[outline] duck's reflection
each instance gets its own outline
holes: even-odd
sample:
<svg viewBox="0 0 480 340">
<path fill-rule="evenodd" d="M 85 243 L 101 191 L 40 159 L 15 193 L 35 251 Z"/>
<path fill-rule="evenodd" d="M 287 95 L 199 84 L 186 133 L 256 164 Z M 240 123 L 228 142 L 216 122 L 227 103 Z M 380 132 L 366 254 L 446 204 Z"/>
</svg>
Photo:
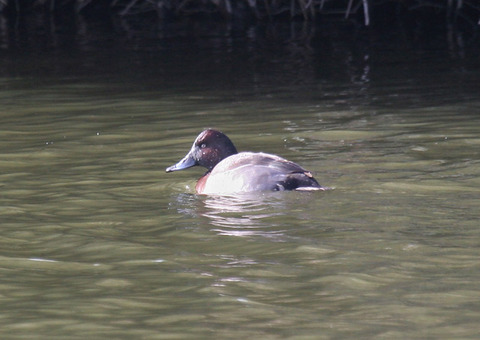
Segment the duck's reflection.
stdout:
<svg viewBox="0 0 480 340">
<path fill-rule="evenodd" d="M 280 228 L 284 226 L 283 221 L 287 210 L 285 208 L 285 194 L 280 193 L 257 193 L 253 194 L 244 194 L 232 196 L 201 196 L 189 194 L 181 194 L 177 196 L 177 210 L 181 213 L 191 217 L 202 217 L 207 219 L 209 225 L 213 227 L 211 230 L 221 235 L 243 237 L 260 236 L 277 239 L 279 242 L 286 231 Z"/>
<path fill-rule="evenodd" d="M 255 195 L 249 194 L 250 195 L 228 196 L 212 196 L 206 197 L 203 201 L 204 205 L 204 209 L 200 212 L 202 216 L 207 217 L 212 225 L 219 228 L 212 229 L 222 235 L 237 236 L 253 236 L 278 237 L 283 235 L 283 230 L 278 230 L 276 221 L 282 214 L 280 200 L 275 200 L 271 196 L 259 194 Z"/>
</svg>

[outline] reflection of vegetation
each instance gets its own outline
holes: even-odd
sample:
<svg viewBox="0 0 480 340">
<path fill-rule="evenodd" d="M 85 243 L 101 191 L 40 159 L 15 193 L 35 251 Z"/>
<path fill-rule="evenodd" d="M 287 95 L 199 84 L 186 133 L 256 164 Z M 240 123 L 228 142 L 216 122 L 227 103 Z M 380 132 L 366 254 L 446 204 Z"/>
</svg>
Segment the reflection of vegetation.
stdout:
<svg viewBox="0 0 480 340">
<path fill-rule="evenodd" d="M 239 19 L 254 18 L 260 19 L 280 17 L 294 19 L 313 20 L 318 15 L 334 14 L 346 17 L 360 16 L 365 25 L 369 25 L 370 18 L 375 19 L 371 12 L 383 17 L 391 13 L 422 11 L 433 11 L 444 14 L 449 23 L 461 18 L 474 25 L 480 25 L 480 6 L 477 0 L 439 0 L 435 1 L 423 0 L 392 0 L 388 2 L 381 0 L 33 0 L 29 1 L 17 0 L 0 0 L 0 10 L 16 15 L 21 12 L 47 10 L 55 13 L 78 12 L 88 11 L 102 14 L 112 12 L 121 16 L 155 13 L 161 18 L 200 15 L 213 15 L 228 18 L 234 17 Z M 385 7 L 387 3 L 391 10 L 386 11 Z"/>
</svg>

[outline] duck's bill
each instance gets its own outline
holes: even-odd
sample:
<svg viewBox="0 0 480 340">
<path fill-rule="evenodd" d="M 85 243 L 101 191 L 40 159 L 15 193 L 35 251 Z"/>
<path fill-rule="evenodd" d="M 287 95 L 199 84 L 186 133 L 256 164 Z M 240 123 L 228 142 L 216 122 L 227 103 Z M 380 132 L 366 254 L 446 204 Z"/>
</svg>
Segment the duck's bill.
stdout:
<svg viewBox="0 0 480 340">
<path fill-rule="evenodd" d="M 177 163 L 167 168 L 166 169 L 166 173 L 170 172 L 182 170 L 195 166 L 197 164 L 194 158 L 189 153 L 181 160 Z"/>
</svg>

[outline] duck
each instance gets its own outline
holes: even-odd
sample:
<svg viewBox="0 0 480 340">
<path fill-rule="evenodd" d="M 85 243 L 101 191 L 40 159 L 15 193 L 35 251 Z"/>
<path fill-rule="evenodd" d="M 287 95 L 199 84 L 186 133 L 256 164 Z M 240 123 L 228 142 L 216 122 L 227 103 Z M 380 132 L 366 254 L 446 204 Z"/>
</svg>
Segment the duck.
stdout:
<svg viewBox="0 0 480 340">
<path fill-rule="evenodd" d="M 214 129 L 206 129 L 197 136 L 190 150 L 180 161 L 166 169 L 167 173 L 186 169 L 196 166 L 206 167 L 207 171 L 198 181 L 195 188 L 197 194 L 204 195 L 224 195 L 250 192 L 283 191 L 293 190 L 302 191 L 311 191 L 326 190 L 327 188 L 320 185 L 311 173 L 299 165 L 276 155 L 260 152 L 238 152 L 232 141 L 223 133 Z"/>
</svg>

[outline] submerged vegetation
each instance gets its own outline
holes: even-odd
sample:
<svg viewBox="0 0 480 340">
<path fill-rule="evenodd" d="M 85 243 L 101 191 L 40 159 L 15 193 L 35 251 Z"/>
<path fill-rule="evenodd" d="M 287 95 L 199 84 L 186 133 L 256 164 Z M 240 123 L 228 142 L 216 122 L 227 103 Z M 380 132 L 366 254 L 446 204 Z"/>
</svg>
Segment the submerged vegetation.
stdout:
<svg viewBox="0 0 480 340">
<path fill-rule="evenodd" d="M 203 16 L 229 19 L 246 20 L 273 20 L 278 18 L 311 21 L 315 20 L 320 16 L 333 15 L 357 19 L 367 26 L 378 18 L 391 17 L 414 12 L 440 15 L 444 17 L 447 24 L 455 23 L 460 20 L 474 27 L 480 25 L 480 5 L 478 0 L 392 0 L 388 1 L 380 0 L 33 0 L 29 1 L 17 0 L 0 0 L 0 9 L 6 16 L 17 16 L 22 13 L 34 11 L 45 11 L 50 12 L 54 15 L 87 13 L 97 15 L 137 16 L 153 14 L 162 19 L 174 19 L 189 16 Z"/>
</svg>

